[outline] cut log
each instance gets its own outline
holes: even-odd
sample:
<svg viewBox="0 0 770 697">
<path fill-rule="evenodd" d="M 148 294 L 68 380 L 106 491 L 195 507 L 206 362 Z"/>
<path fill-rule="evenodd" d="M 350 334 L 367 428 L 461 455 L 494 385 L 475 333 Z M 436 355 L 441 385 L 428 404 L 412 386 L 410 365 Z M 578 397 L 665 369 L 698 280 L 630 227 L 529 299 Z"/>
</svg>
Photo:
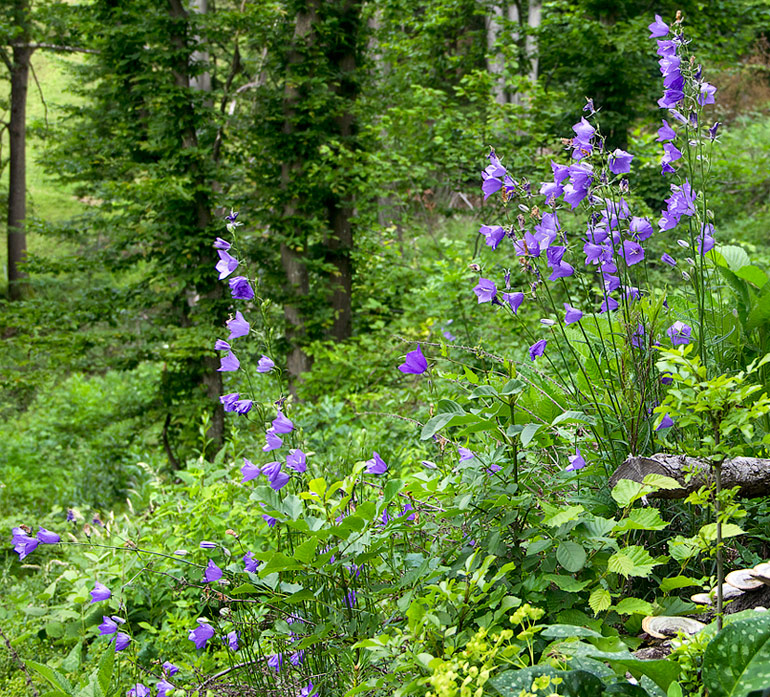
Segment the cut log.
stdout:
<svg viewBox="0 0 770 697">
<path fill-rule="evenodd" d="M 657 474 L 675 479 L 684 488 L 662 490 L 649 495 L 653 497 L 672 499 L 683 498 L 711 480 L 711 469 L 708 462 L 687 456 L 657 453 L 650 457 L 629 456 L 612 475 L 608 483 L 612 489 L 620 479 L 628 479 L 641 483 L 646 475 Z M 724 489 L 740 486 L 739 495 L 745 498 L 753 498 L 770 494 L 770 459 L 739 457 L 722 463 L 722 485 Z M 689 482 L 685 482 L 685 474 L 688 470 L 696 473 Z"/>
</svg>

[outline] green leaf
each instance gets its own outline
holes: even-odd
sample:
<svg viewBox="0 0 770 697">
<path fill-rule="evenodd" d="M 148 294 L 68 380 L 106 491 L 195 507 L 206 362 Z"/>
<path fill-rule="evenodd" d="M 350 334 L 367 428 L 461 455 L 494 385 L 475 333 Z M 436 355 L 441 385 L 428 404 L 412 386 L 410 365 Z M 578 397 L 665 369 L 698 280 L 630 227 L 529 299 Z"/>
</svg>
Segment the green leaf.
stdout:
<svg viewBox="0 0 770 697">
<path fill-rule="evenodd" d="M 68 695 L 73 695 L 73 687 L 66 677 L 57 671 L 44 664 L 40 664 L 33 661 L 27 660 L 26 665 L 37 673 L 52 685 L 56 689 Z"/>
<path fill-rule="evenodd" d="M 590 424 L 595 421 L 593 418 L 586 415 L 580 411 L 565 411 L 552 420 L 551 425 L 555 426 L 565 422 L 573 422 Z"/>
<path fill-rule="evenodd" d="M 770 322 L 770 285 L 767 285 L 760 293 L 754 302 L 748 314 L 745 327 L 746 331 L 752 331 L 757 328 L 766 325 Z"/>
<path fill-rule="evenodd" d="M 507 383 L 502 389 L 500 393 L 501 395 L 506 396 L 513 394 L 518 394 L 526 387 L 526 383 L 518 379 L 514 378 Z"/>
<path fill-rule="evenodd" d="M 608 570 L 612 572 L 619 573 L 626 577 L 630 576 L 643 577 L 649 576 L 655 566 L 659 564 L 651 556 L 644 547 L 636 545 L 627 547 L 612 555 L 608 561 Z"/>
<path fill-rule="evenodd" d="M 710 523 L 701 527 L 698 535 L 710 543 L 716 541 L 716 523 Z M 732 523 L 723 523 L 721 535 L 723 539 L 743 534 L 745 534 L 743 530 L 737 525 Z"/>
<path fill-rule="evenodd" d="M 625 508 L 640 498 L 645 493 L 650 490 L 642 484 L 628 479 L 620 479 L 612 490 L 611 495 L 621 508 Z"/>
<path fill-rule="evenodd" d="M 728 269 L 736 273 L 743 267 L 750 265 L 750 258 L 745 250 L 738 246 L 728 245 L 718 247 L 717 263 L 719 263 L 719 253 Z"/>
<path fill-rule="evenodd" d="M 469 396 L 469 399 L 476 399 L 482 397 L 488 396 L 497 397 L 498 393 L 494 387 L 490 385 L 481 385 L 476 387 Z"/>
<path fill-rule="evenodd" d="M 315 557 L 315 553 L 319 542 L 318 538 L 311 537 L 295 548 L 293 556 L 297 561 L 307 564 L 311 563 Z"/>
<path fill-rule="evenodd" d="M 611 596 L 608 590 L 601 588 L 596 588 L 591 594 L 589 598 L 589 605 L 593 611 L 595 616 L 609 608 L 611 604 Z"/>
<path fill-rule="evenodd" d="M 443 399 L 439 399 L 437 406 L 437 414 L 442 414 L 446 413 L 460 415 L 466 414 L 466 412 L 462 406 L 453 400 Z"/>
<path fill-rule="evenodd" d="M 700 580 L 681 575 L 664 579 L 659 586 L 663 592 L 667 592 L 673 590 L 686 587 L 698 586 L 702 585 Z"/>
<path fill-rule="evenodd" d="M 648 486 L 652 487 L 654 491 L 661 490 L 674 490 L 683 488 L 676 479 L 664 475 L 651 473 L 647 475 L 643 478 L 643 483 Z"/>
<path fill-rule="evenodd" d="M 620 614 L 633 614 L 650 615 L 653 611 L 653 607 L 651 603 L 637 598 L 625 598 L 615 605 L 615 610 Z"/>
<path fill-rule="evenodd" d="M 557 561 L 561 564 L 563 568 L 569 572 L 574 573 L 582 569 L 585 564 L 587 556 L 585 550 L 581 545 L 571 541 L 562 541 L 559 545 L 556 553 Z"/>
<path fill-rule="evenodd" d="M 661 519 L 659 511 L 654 508 L 639 508 L 630 511 L 629 516 L 613 527 L 613 531 L 616 533 L 626 532 L 630 530 L 662 530 L 670 524 Z"/>
<path fill-rule="evenodd" d="M 565 624 L 554 624 L 546 627 L 540 632 L 541 636 L 548 638 L 562 638 L 579 637 L 602 638 L 601 634 L 587 627 Z"/>
<path fill-rule="evenodd" d="M 753 284 L 759 288 L 763 288 L 768 281 L 768 277 L 762 269 L 754 265 L 749 264 L 740 268 L 735 272 L 738 277 L 747 281 Z"/>
<path fill-rule="evenodd" d="M 556 509 L 548 514 L 543 520 L 541 524 L 551 527 L 558 527 L 567 522 L 577 520 L 584 509 L 582 505 L 578 505 L 574 506 L 568 506 Z"/>
<path fill-rule="evenodd" d="M 558 694 L 567 697 L 596 697 L 603 693 L 603 685 L 601 679 L 589 672 L 580 670 L 560 671 L 545 665 L 536 665 L 518 670 L 509 670 L 491 678 L 488 683 L 501 695 L 515 697 L 523 691 L 529 693 L 534 680 L 541 676 L 548 676 L 562 680 L 558 686 Z M 557 687 L 552 684 L 551 688 Z"/>
<path fill-rule="evenodd" d="M 100 660 L 97 672 L 97 682 L 104 695 L 109 695 L 110 693 L 109 689 L 112 678 L 115 652 L 107 648 Z"/>
<path fill-rule="evenodd" d="M 761 691 L 770 686 L 770 617 L 764 614 L 733 622 L 724 628 L 708 645 L 704 655 L 702 677 L 710 697 L 747 697 L 752 691 Z"/>
<path fill-rule="evenodd" d="M 530 443 L 540 428 L 542 424 L 536 424 L 531 423 L 524 425 L 520 435 L 520 439 L 522 447 L 527 447 Z"/>
</svg>

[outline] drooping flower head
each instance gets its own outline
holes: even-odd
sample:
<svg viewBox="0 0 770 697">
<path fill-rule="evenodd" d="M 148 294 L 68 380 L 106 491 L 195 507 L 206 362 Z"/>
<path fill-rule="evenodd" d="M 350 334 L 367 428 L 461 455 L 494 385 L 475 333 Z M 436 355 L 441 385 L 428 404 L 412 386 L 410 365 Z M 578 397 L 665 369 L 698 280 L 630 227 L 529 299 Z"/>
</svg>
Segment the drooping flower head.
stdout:
<svg viewBox="0 0 770 697">
<path fill-rule="evenodd" d="M 268 356 L 262 355 L 258 362 L 257 367 L 257 372 L 262 373 L 267 373 L 273 370 L 275 364 Z"/>
<path fill-rule="evenodd" d="M 150 697 L 151 693 L 149 689 L 144 684 L 140 683 L 136 683 L 133 687 L 129 689 L 127 693 L 127 697 Z"/>
<path fill-rule="evenodd" d="M 228 372 L 237 371 L 240 367 L 240 363 L 236 356 L 230 351 L 223 357 L 219 360 L 221 361 L 220 368 L 217 369 L 218 372 Z"/>
<path fill-rule="evenodd" d="M 664 430 L 674 426 L 674 421 L 667 412 L 663 417 L 658 425 L 654 430 L 658 431 Z"/>
<path fill-rule="evenodd" d="M 276 418 L 272 422 L 272 427 L 277 434 L 287 434 L 292 432 L 294 428 L 294 424 L 283 413 L 281 409 L 278 409 Z"/>
<path fill-rule="evenodd" d="M 115 636 L 115 652 L 121 651 L 127 648 L 131 641 L 131 637 L 127 633 L 121 632 L 117 632 Z"/>
<path fill-rule="evenodd" d="M 106 586 L 102 584 L 97 581 L 94 588 L 90 593 L 92 599 L 91 603 L 97 602 L 109 599 L 111 596 L 111 592 Z"/>
<path fill-rule="evenodd" d="M 420 346 L 418 345 L 416 349 L 406 354 L 404 363 L 397 367 L 402 373 L 409 374 L 422 374 L 426 372 L 428 367 L 426 359 L 422 353 Z"/>
<path fill-rule="evenodd" d="M 204 582 L 210 583 L 218 580 L 222 578 L 223 574 L 222 570 L 217 566 L 213 560 L 209 559 L 207 566 L 204 572 Z"/>
<path fill-rule="evenodd" d="M 236 311 L 236 315 L 235 318 L 229 320 L 225 323 L 230 331 L 228 338 L 230 340 L 248 335 L 250 329 L 250 325 L 245 319 L 243 315 L 240 311 Z"/>
<path fill-rule="evenodd" d="M 677 321 L 666 330 L 667 337 L 668 335 L 672 343 L 675 346 L 685 344 L 689 344 L 691 340 L 692 328 L 681 321 Z"/>
<path fill-rule="evenodd" d="M 254 296 L 254 292 L 249 283 L 247 278 L 242 276 L 234 277 L 229 280 L 229 285 L 231 289 L 231 296 L 235 299 L 251 300 Z"/>
<path fill-rule="evenodd" d="M 245 571 L 252 573 L 256 573 L 258 567 L 261 563 L 261 561 L 254 558 L 253 553 L 249 550 L 242 558 L 244 562 L 245 567 Z"/>
<path fill-rule="evenodd" d="M 373 458 L 366 462 L 366 472 L 370 474 L 374 474 L 378 475 L 387 473 L 388 466 L 377 452 L 373 451 Z"/>
<path fill-rule="evenodd" d="M 586 463 L 581 453 L 579 448 L 576 448 L 576 452 L 575 455 L 569 457 L 569 465 L 565 469 L 565 471 L 576 471 L 585 467 Z"/>
<path fill-rule="evenodd" d="M 59 535 L 50 531 L 46 529 L 41 526 L 36 536 L 37 540 L 44 544 L 58 544 L 61 540 Z"/>
<path fill-rule="evenodd" d="M 565 324 L 568 325 L 578 322 L 583 318 L 583 312 L 573 307 L 568 303 L 564 303 L 565 312 Z"/>
<path fill-rule="evenodd" d="M 188 639 L 194 642 L 196 649 L 200 649 L 204 648 L 206 644 L 214 635 L 215 631 L 206 620 L 201 618 L 197 620 L 198 626 L 189 632 Z"/>
<path fill-rule="evenodd" d="M 478 298 L 478 302 L 479 304 L 493 301 L 497 292 L 495 284 L 490 279 L 480 278 L 477 286 L 473 289 Z"/>
<path fill-rule="evenodd" d="M 288 467 L 299 473 L 304 473 L 307 469 L 305 453 L 300 449 L 291 449 L 286 457 L 286 463 Z"/>
<path fill-rule="evenodd" d="M 669 26 L 663 22 L 661 16 L 656 14 L 655 17 L 655 21 L 648 26 L 650 33 L 649 38 L 658 38 L 666 36 L 669 32 Z"/>
<path fill-rule="evenodd" d="M 231 256 L 227 250 L 218 249 L 217 252 L 220 258 L 215 267 L 219 274 L 219 280 L 222 280 L 234 272 L 239 265 L 238 260 Z"/>
<path fill-rule="evenodd" d="M 269 428 L 266 433 L 266 444 L 262 447 L 263 452 L 269 452 L 273 450 L 277 449 L 281 447 L 283 443 L 282 439 L 278 436 L 273 428 Z"/>
<path fill-rule="evenodd" d="M 547 344 L 547 340 L 542 339 L 534 343 L 529 349 L 529 355 L 531 360 L 534 361 L 539 357 L 543 355 Z"/>
<path fill-rule="evenodd" d="M 609 168 L 612 173 L 617 174 L 629 173 L 631 163 L 634 158 L 634 156 L 627 152 L 617 148 L 609 157 Z"/>
</svg>

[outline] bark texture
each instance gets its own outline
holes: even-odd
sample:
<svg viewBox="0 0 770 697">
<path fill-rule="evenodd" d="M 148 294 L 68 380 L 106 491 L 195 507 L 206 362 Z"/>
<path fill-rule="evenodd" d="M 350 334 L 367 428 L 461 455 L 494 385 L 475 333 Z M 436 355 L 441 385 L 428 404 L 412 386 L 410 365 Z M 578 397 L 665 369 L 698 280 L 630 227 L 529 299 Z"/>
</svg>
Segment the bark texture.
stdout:
<svg viewBox="0 0 770 697">
<path fill-rule="evenodd" d="M 641 482 L 647 474 L 658 474 L 674 478 L 684 488 L 672 490 L 663 490 L 650 495 L 654 497 L 672 499 L 685 497 L 711 480 L 711 467 L 708 462 L 687 456 L 658 453 L 650 457 L 631 456 L 614 472 L 609 481 L 610 488 L 614 487 L 621 478 Z M 722 466 L 722 488 L 740 487 L 739 496 L 746 498 L 753 498 L 770 494 L 770 459 L 740 457 L 730 460 L 725 460 Z M 685 481 L 686 471 L 694 471 L 695 475 L 689 482 Z"/>
</svg>

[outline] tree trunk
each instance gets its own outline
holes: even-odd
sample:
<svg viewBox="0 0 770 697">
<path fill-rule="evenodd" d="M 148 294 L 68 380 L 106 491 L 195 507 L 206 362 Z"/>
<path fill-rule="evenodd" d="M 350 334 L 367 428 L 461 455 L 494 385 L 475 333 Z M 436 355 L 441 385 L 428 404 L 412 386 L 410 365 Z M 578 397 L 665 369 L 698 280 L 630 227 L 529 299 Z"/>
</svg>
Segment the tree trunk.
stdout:
<svg viewBox="0 0 770 697">
<path fill-rule="evenodd" d="M 650 457 L 631 456 L 614 472 L 609 481 L 610 488 L 614 487 L 620 479 L 627 479 L 641 483 L 647 474 L 658 474 L 673 478 L 681 485 L 681 489 L 663 490 L 649 495 L 653 497 L 672 499 L 684 498 L 689 494 L 710 481 L 710 462 L 686 456 L 658 453 Z M 770 494 L 770 459 L 738 457 L 734 459 L 724 461 L 721 468 L 722 488 L 740 487 L 739 495 L 745 498 L 753 498 Z M 685 482 L 685 470 L 694 470 L 695 474 L 689 482 Z"/>
<path fill-rule="evenodd" d="M 195 226 L 202 240 L 199 250 L 199 263 L 211 267 L 211 279 L 216 279 L 213 270 L 215 259 L 211 245 L 207 240 L 206 236 L 212 221 L 211 207 L 214 183 L 206 180 L 202 165 L 193 158 L 190 173 L 197 184 L 194 188 Z M 224 442 L 224 409 L 219 399 L 223 391 L 222 373 L 218 371 L 219 361 L 217 357 L 206 355 L 201 357 L 202 368 L 200 380 L 212 409 L 212 420 L 207 436 L 218 450 Z M 202 57 L 200 53 L 192 52 L 189 58 L 184 58 L 184 51 L 180 51 L 180 63 L 174 71 L 175 83 L 181 90 L 211 88 L 211 82 L 206 72 L 196 81 L 190 81 L 191 65 L 194 56 Z M 200 149 L 195 124 L 195 106 L 189 98 L 182 104 L 183 118 L 180 136 L 183 148 L 194 152 Z M 213 282 L 201 282 L 196 288 L 189 288 L 191 292 L 199 292 L 213 302 L 223 297 L 222 284 Z M 169 0 L 169 14 L 175 21 L 174 26 L 179 27 L 182 20 L 189 21 L 189 15 L 179 0 Z M 172 44 L 181 49 L 186 46 L 186 36 L 177 33 L 171 37 Z M 207 0 L 195 0 L 194 10 L 204 14 L 208 9 Z M 219 317 L 223 325 L 226 317 Z"/>
<path fill-rule="evenodd" d="M 537 50 L 537 40 L 534 31 L 540 27 L 542 16 L 542 0 L 529 0 L 528 7 L 528 31 L 525 44 L 526 56 L 529 61 L 530 68 L 529 73 L 529 78 L 532 83 L 536 81 L 538 76 L 539 58 Z"/>
<path fill-rule="evenodd" d="M 504 56 L 496 45 L 501 31 L 501 20 L 504 12 L 501 4 L 495 3 L 490 9 L 490 14 L 486 17 L 487 43 L 487 70 L 493 78 L 493 85 L 492 90 L 495 101 L 499 104 L 505 104 L 507 100 L 503 73 L 504 69 Z"/>
<path fill-rule="evenodd" d="M 28 274 L 22 269 L 26 258 L 26 235 L 25 231 L 26 209 L 26 107 L 30 62 L 33 49 L 26 46 L 13 46 L 10 69 L 11 79 L 11 111 L 9 129 L 9 142 L 10 148 L 7 229 L 8 272 L 9 296 L 10 300 L 20 300 L 26 295 L 28 287 Z M 16 7 L 17 21 L 22 28 L 26 25 L 27 0 L 17 0 Z M 21 43 L 29 43 L 26 30 L 21 38 Z"/>
</svg>

